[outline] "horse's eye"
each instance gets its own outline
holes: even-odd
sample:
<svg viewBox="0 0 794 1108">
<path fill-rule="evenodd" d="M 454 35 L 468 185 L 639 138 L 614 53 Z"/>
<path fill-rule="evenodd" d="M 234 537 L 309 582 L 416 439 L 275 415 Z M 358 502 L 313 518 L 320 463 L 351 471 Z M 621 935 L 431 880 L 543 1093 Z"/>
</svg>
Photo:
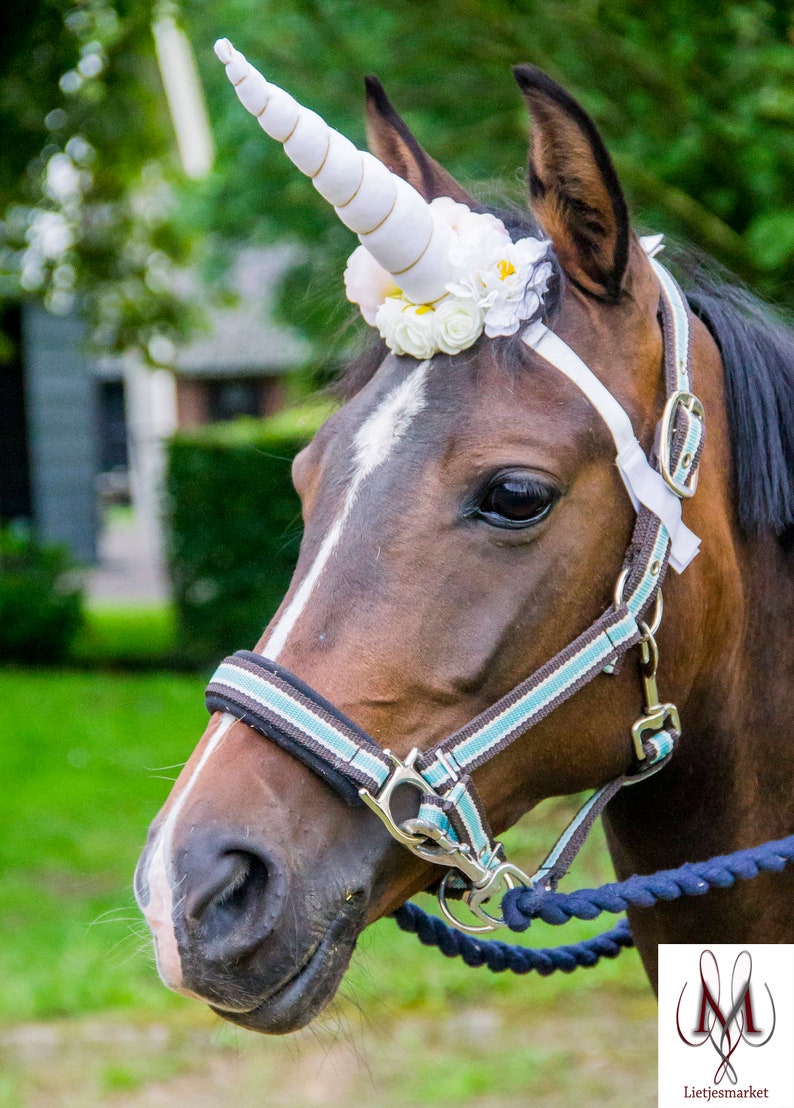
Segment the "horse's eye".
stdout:
<svg viewBox="0 0 794 1108">
<path fill-rule="evenodd" d="M 495 526 L 506 528 L 522 528 L 537 523 L 548 515 L 557 497 L 556 491 L 551 489 L 530 474 L 504 474 L 493 481 L 486 490 L 474 514 Z"/>
</svg>

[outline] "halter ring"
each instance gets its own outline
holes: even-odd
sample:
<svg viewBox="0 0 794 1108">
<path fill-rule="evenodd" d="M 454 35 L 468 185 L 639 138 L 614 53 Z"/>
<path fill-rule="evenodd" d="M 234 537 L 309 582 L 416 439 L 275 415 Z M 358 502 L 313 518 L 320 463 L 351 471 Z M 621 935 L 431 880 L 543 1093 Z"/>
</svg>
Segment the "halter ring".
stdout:
<svg viewBox="0 0 794 1108">
<path fill-rule="evenodd" d="M 662 592 L 660 588 L 655 593 L 655 605 L 650 623 L 641 622 L 640 627 L 652 635 L 656 634 L 662 622 L 664 606 Z M 623 594 L 626 583 L 631 572 L 630 567 L 624 567 L 618 576 L 613 595 L 614 608 L 619 609 L 623 602 Z"/>
<path fill-rule="evenodd" d="M 493 916 L 482 905 L 495 896 L 500 885 L 506 886 L 505 891 L 520 885 L 529 887 L 532 881 L 520 868 L 510 863 L 504 862 L 491 872 L 489 879 L 480 886 L 473 887 L 463 894 L 464 901 L 471 912 L 484 922 L 480 925 L 466 924 L 460 921 L 452 912 L 447 903 L 447 885 L 449 880 L 456 876 L 452 870 L 448 870 L 441 881 L 438 891 L 439 905 L 444 916 L 457 929 L 469 934 L 476 935 L 490 932 L 506 924 L 502 916 Z"/>
</svg>

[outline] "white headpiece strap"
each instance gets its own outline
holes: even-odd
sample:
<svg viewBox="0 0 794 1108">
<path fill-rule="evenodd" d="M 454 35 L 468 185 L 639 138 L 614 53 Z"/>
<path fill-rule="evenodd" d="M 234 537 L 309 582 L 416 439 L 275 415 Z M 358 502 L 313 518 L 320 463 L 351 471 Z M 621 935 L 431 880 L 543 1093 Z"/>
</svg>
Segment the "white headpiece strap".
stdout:
<svg viewBox="0 0 794 1108">
<path fill-rule="evenodd" d="M 570 346 L 538 320 L 529 325 L 522 335 L 522 341 L 560 371 L 581 390 L 609 428 L 617 450 L 616 464 L 636 511 L 641 503 L 662 520 L 671 538 L 670 564 L 678 573 L 682 572 L 699 551 L 700 540 L 683 522 L 681 500 L 648 460 L 634 433 L 630 418 L 625 410 Z M 677 289 L 661 265 L 652 258 L 652 264 L 660 279 L 662 292 L 672 309 L 671 315 L 675 325 L 676 367 L 681 388 L 689 388 L 687 357 L 688 337 L 686 311 Z"/>
</svg>

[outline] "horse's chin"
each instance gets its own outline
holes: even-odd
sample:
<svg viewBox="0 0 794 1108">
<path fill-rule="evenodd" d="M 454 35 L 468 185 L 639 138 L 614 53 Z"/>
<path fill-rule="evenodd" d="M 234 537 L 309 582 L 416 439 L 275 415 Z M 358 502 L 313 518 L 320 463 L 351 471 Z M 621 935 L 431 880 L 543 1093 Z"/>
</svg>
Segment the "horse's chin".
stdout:
<svg viewBox="0 0 794 1108">
<path fill-rule="evenodd" d="M 364 923 L 365 905 L 359 901 L 346 905 L 326 927 L 318 943 L 306 952 L 296 968 L 252 1007 L 241 1010 L 231 1004 L 227 1007 L 215 997 L 208 1002 L 211 1009 L 224 1019 L 251 1030 L 266 1034 L 283 1034 L 303 1028 L 332 1000 L 348 965 Z M 235 975 L 230 992 L 238 996 L 249 988 L 242 972 Z"/>
</svg>

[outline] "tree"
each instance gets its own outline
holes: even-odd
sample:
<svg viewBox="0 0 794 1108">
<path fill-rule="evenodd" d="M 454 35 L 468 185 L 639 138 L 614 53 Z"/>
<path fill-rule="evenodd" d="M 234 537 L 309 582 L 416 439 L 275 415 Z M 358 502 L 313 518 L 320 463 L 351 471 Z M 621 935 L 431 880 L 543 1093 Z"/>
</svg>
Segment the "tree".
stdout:
<svg viewBox="0 0 794 1108">
<path fill-rule="evenodd" d="M 0 155 L 0 269 L 5 297 L 39 293 L 53 311 L 69 311 L 77 299 L 93 326 L 94 338 L 105 349 L 120 350 L 135 344 L 145 350 L 160 337 L 183 333 L 189 317 L 173 289 L 174 265 L 185 256 L 189 239 L 175 217 L 174 183 L 180 178 L 171 130 L 154 54 L 151 29 L 153 5 L 147 0 L 30 0 L 3 6 L 0 29 L 4 48 L 0 60 L 0 121 L 4 143 Z"/>
<path fill-rule="evenodd" d="M 794 24 L 790 0 L 667 0 L 652 6 L 626 0 L 450 0 L 440 6 L 414 0 L 393 4 L 360 0 L 214 0 L 184 0 L 179 13 L 193 43 L 208 98 L 218 157 L 205 181 L 187 181 L 180 170 L 153 47 L 151 21 L 177 9 L 155 0 L 32 0 L 3 9 L 0 69 L 0 122 L 5 140 L 0 156 L 0 211 L 4 211 L 0 255 L 4 291 L 40 291 L 54 309 L 80 294 L 101 344 L 117 349 L 176 336 L 192 322 L 188 307 L 175 293 L 174 267 L 189 256 L 204 260 L 204 273 L 212 279 L 236 245 L 291 240 L 309 247 L 284 283 L 279 307 L 286 321 L 324 341 L 349 314 L 341 290 L 341 270 L 356 241 L 237 102 L 211 49 L 214 39 L 227 34 L 262 71 L 363 146 L 363 75 L 375 71 L 423 144 L 482 200 L 522 200 L 527 118 L 509 69 L 514 62 L 533 61 L 565 84 L 592 114 L 606 137 L 640 225 L 690 242 L 712 254 L 764 293 L 794 303 L 790 273 L 794 250 Z"/>
</svg>

